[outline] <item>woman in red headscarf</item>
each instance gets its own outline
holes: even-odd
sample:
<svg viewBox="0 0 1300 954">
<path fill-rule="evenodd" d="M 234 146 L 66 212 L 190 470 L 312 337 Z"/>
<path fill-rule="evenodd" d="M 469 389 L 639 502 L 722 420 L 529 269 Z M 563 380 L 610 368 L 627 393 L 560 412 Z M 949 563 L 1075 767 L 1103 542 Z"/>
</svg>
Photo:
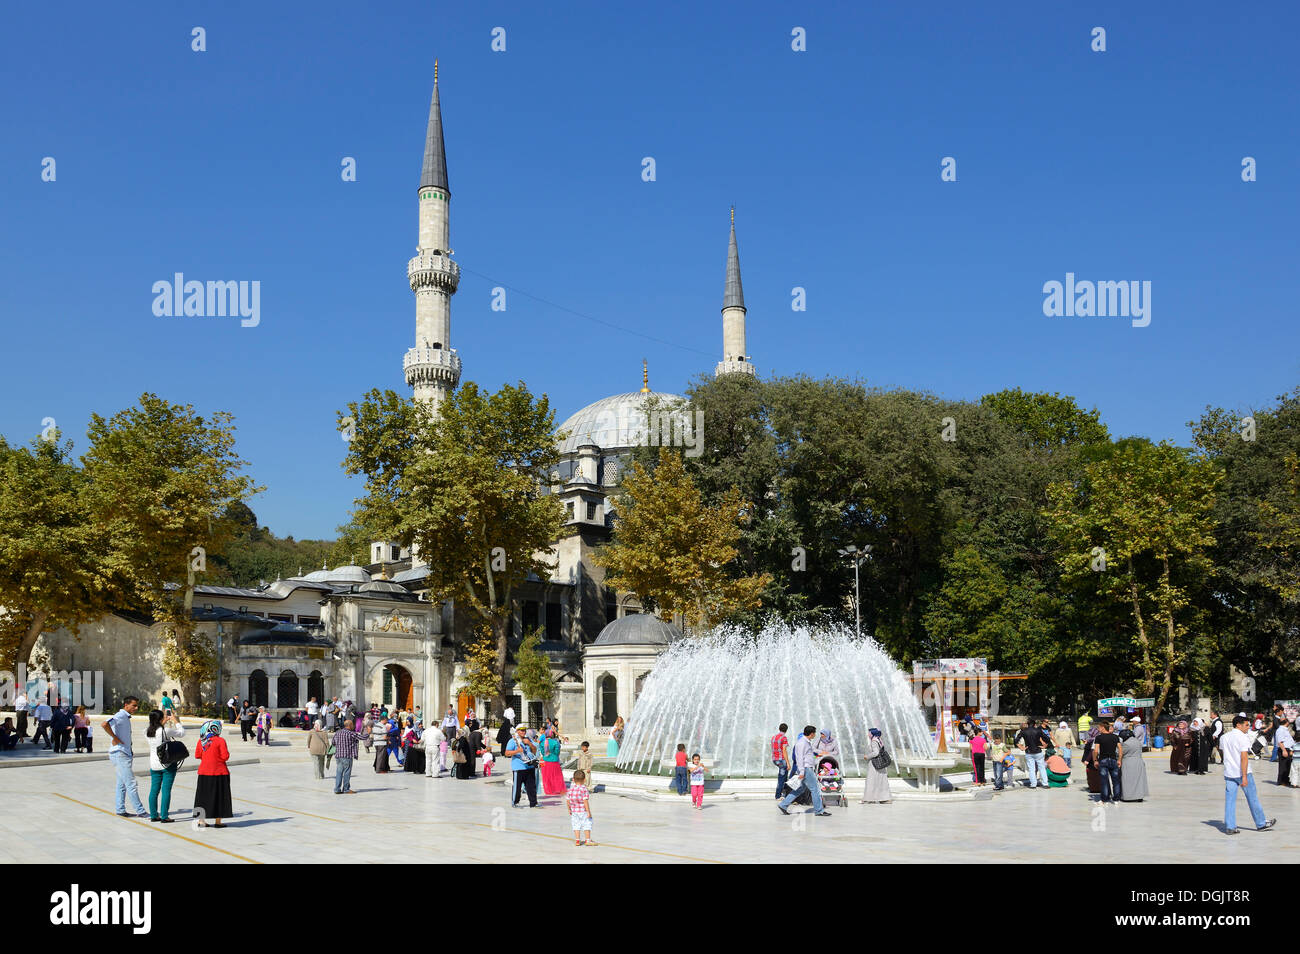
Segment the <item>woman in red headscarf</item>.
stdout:
<svg viewBox="0 0 1300 954">
<path fill-rule="evenodd" d="M 209 720 L 200 729 L 201 737 L 195 753 L 199 760 L 194 807 L 195 815 L 199 820 L 199 827 L 207 828 L 207 818 L 215 819 L 214 828 L 225 828 L 222 819 L 233 814 L 230 783 L 230 774 L 226 764 L 229 758 L 229 751 L 222 735 L 222 724 L 216 720 Z"/>
</svg>

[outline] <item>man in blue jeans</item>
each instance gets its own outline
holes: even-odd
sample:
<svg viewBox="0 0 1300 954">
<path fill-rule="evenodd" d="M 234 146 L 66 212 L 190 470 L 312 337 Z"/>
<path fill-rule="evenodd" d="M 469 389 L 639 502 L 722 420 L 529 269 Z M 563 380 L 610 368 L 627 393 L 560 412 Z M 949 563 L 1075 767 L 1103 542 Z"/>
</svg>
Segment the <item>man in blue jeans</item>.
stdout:
<svg viewBox="0 0 1300 954">
<path fill-rule="evenodd" d="M 813 803 L 814 814 L 818 816 L 828 816 L 832 814 L 825 810 L 815 770 L 816 756 L 812 746 L 812 740 L 816 732 L 816 727 L 807 725 L 795 746 L 795 760 L 802 773 L 800 786 L 779 802 L 778 807 L 783 814 L 789 815 L 788 807 L 806 791 L 810 793 Z"/>
<path fill-rule="evenodd" d="M 127 795 L 133 803 L 132 808 L 136 817 L 148 817 L 148 813 L 139 796 L 137 785 L 133 772 L 133 759 L 131 725 L 131 716 L 138 710 L 139 702 L 138 697 L 126 696 L 122 708 L 112 717 L 101 724 L 110 739 L 109 757 L 116 771 L 116 813 L 122 817 L 132 817 L 126 810 Z"/>
<path fill-rule="evenodd" d="M 772 739 L 772 760 L 778 771 L 776 797 L 779 801 L 784 795 L 784 788 L 789 775 L 789 747 L 788 738 L 785 733 L 789 730 L 787 724 L 781 723 L 778 732 Z"/>
<path fill-rule="evenodd" d="M 1238 791 L 1244 790 L 1253 821 L 1260 832 L 1276 825 L 1276 819 L 1267 819 L 1260 804 L 1249 762 L 1250 746 L 1246 731 L 1249 721 L 1243 714 L 1233 717 L 1233 729 L 1224 734 L 1221 746 L 1224 767 L 1225 797 L 1224 829 L 1226 834 L 1233 835 L 1239 833 L 1236 824 L 1236 803 Z"/>
<path fill-rule="evenodd" d="M 1092 753 L 1094 766 L 1100 774 L 1100 802 L 1119 802 L 1122 796 L 1121 783 L 1122 748 L 1120 738 L 1113 732 L 1110 721 L 1104 721 L 1099 724 L 1099 733 L 1093 743 Z"/>
<path fill-rule="evenodd" d="M 1014 740 L 1024 749 L 1026 758 L 1027 783 L 1029 788 L 1035 788 L 1041 777 L 1041 786 L 1047 788 L 1048 782 L 1044 755 L 1042 749 L 1044 741 L 1042 730 L 1031 721 L 1026 722 Z"/>
</svg>

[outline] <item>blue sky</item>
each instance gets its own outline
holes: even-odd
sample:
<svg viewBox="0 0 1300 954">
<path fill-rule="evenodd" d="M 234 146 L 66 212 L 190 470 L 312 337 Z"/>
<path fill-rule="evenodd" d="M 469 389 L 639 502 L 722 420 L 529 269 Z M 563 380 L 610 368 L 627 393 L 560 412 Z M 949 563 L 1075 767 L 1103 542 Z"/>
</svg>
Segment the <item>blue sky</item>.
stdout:
<svg viewBox="0 0 1300 954">
<path fill-rule="evenodd" d="M 464 271 L 451 313 L 466 379 L 492 388 L 521 379 L 552 397 L 559 421 L 590 401 L 638 387 L 643 356 L 656 389 L 678 391 L 721 358 L 721 307 L 729 205 L 735 204 L 752 355 L 762 374 L 842 375 L 966 399 L 1009 386 L 1068 393 L 1099 409 L 1113 432 L 1187 441 L 1186 423 L 1210 403 L 1247 411 L 1300 384 L 1296 328 L 1300 92 L 1292 47 L 1300 22 L 1295 4 L 1259 4 L 1244 15 L 1218 4 L 645 4 L 481 4 L 227 3 L 5 5 L 0 33 L 5 131 L 0 151 L 1 434 L 25 442 L 52 416 L 82 450 L 89 413 L 113 414 L 146 391 L 238 417 L 239 449 L 266 490 L 251 505 L 279 535 L 332 536 L 360 488 L 342 475 L 335 412 L 373 386 L 404 390 L 401 357 L 414 342 L 414 300 L 404 270 L 416 243 L 417 190 L 434 57 L 438 56 L 450 178 L 452 245 Z M 1152 281 L 1152 324 L 1134 329 L 1126 319 L 1044 317 L 1042 285 L 1069 272 L 1081 279 Z M 180 271 L 189 279 L 261 281 L 261 322 L 154 316 L 152 285 Z M 489 308 L 496 284 L 528 293 L 508 292 L 505 313 Z M 1241 182 L 1242 157 L 1258 160 L 1258 182 Z M 942 157 L 957 159 L 957 182 L 940 182 Z M 342 157 L 357 158 L 358 181 L 341 181 Z M 1092 27 L 1107 29 L 1107 52 L 1090 50 Z M 192 27 L 206 28 L 207 52 L 190 50 Z M 656 158 L 657 182 L 641 181 L 642 157 Z M 57 160 L 57 181 L 40 181 L 43 157 Z M 793 287 L 806 288 L 807 312 L 791 311 Z M 807 52 L 791 51 L 793 27 L 807 30 Z M 491 51 L 496 26 L 506 29 L 506 52 Z"/>
</svg>

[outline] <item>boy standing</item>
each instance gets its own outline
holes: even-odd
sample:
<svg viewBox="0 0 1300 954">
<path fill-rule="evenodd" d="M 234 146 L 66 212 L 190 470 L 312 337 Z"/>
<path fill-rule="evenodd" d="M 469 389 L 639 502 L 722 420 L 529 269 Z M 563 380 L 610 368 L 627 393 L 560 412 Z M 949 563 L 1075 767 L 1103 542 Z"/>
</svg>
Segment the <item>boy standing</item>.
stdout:
<svg viewBox="0 0 1300 954">
<path fill-rule="evenodd" d="M 590 752 L 589 742 L 585 741 L 581 743 L 580 751 L 577 758 L 577 769 L 582 772 L 584 777 L 586 786 L 589 791 L 593 790 L 595 785 L 592 770 L 594 759 Z"/>
<path fill-rule="evenodd" d="M 592 820 L 589 802 L 589 792 L 584 783 L 587 777 L 581 768 L 574 772 L 571 784 L 567 792 L 566 797 L 571 816 L 572 828 L 575 835 L 575 846 L 583 845 L 582 832 L 586 832 L 586 845 L 593 846 L 597 844 L 592 839 Z"/>
</svg>

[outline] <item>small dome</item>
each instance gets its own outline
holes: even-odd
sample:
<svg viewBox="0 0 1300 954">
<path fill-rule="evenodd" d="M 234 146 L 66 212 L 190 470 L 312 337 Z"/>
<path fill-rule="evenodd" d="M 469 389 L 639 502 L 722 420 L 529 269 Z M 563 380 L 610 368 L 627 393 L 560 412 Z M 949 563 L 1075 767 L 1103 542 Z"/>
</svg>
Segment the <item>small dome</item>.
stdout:
<svg viewBox="0 0 1300 954">
<path fill-rule="evenodd" d="M 314 578 L 331 583 L 371 583 L 371 576 L 362 567 L 354 565 L 348 565 L 329 570 L 325 570 L 309 575 L 309 579 Z"/>
<path fill-rule="evenodd" d="M 605 398 L 591 404 L 572 415 L 557 429 L 569 435 L 557 446 L 562 455 L 573 455 L 581 445 L 593 444 L 605 451 L 629 449 L 645 442 L 648 428 L 646 406 L 647 399 L 655 399 L 659 407 L 664 409 L 686 405 L 685 399 L 678 395 L 661 392 L 630 392 Z"/>
<path fill-rule="evenodd" d="M 361 585 L 357 588 L 357 592 L 362 593 L 395 593 L 405 595 L 410 595 L 409 591 L 403 586 L 394 582 L 381 580 L 366 583 Z"/>
<path fill-rule="evenodd" d="M 666 646 L 671 642 L 681 637 L 681 633 L 672 625 L 663 621 L 651 614 L 629 614 L 613 621 L 603 628 L 593 645 L 659 645 Z"/>
</svg>

